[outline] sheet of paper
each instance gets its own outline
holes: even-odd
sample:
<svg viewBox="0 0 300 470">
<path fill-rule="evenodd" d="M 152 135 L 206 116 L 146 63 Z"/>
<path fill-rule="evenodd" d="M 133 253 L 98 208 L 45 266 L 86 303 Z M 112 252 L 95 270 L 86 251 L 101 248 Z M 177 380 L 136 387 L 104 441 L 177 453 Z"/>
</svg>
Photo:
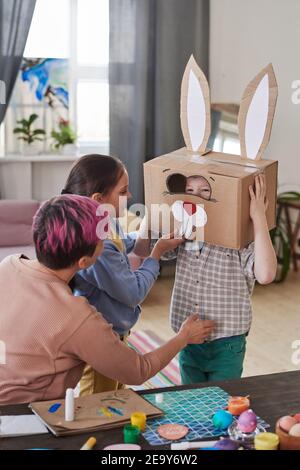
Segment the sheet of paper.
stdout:
<svg viewBox="0 0 300 470">
<path fill-rule="evenodd" d="M 0 416 L 0 437 L 14 436 L 18 436 L 49 433 L 46 427 L 35 415 L 33 415 Z"/>
</svg>

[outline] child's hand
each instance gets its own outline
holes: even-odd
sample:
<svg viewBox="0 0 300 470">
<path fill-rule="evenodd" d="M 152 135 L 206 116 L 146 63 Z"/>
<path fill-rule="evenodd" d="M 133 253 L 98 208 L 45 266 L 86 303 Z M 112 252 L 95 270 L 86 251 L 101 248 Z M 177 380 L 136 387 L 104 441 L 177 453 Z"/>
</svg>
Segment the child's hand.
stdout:
<svg viewBox="0 0 300 470">
<path fill-rule="evenodd" d="M 266 197 L 266 187 L 265 176 L 262 174 L 260 174 L 255 177 L 255 189 L 251 186 L 249 187 L 250 199 L 251 197 L 250 206 L 250 216 L 253 221 L 255 221 L 258 219 L 265 219 L 265 214 L 268 207 L 268 201 Z"/>
<path fill-rule="evenodd" d="M 206 338 L 210 335 L 212 331 L 215 326 L 215 322 L 208 320 L 201 320 L 198 314 L 194 314 L 189 316 L 182 324 L 180 329 L 179 334 L 185 336 L 186 342 L 188 344 L 199 344 L 203 343 Z"/>
<path fill-rule="evenodd" d="M 277 264 L 276 254 L 270 237 L 266 216 L 266 211 L 268 206 L 268 202 L 266 196 L 266 188 L 265 177 L 261 174 L 255 177 L 255 194 L 252 186 L 249 189 L 251 199 L 250 208 L 250 215 L 253 221 L 254 229 L 254 256 L 255 254 L 254 271 L 255 277 L 258 282 L 262 284 L 267 284 L 272 282 L 276 276 Z"/>
<path fill-rule="evenodd" d="M 159 260 L 164 253 L 175 249 L 181 244 L 185 241 L 184 238 L 179 236 L 178 233 L 170 233 L 172 234 L 165 235 L 160 238 L 156 243 L 151 253 L 151 257 L 155 258 L 155 259 Z"/>
</svg>

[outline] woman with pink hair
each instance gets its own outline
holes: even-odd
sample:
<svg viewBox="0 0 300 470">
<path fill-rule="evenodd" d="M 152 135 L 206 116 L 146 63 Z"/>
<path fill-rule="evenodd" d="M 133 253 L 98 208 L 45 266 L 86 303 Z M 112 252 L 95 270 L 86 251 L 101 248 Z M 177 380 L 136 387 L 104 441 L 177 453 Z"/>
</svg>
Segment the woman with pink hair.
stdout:
<svg viewBox="0 0 300 470">
<path fill-rule="evenodd" d="M 66 389 L 75 387 L 81 376 L 85 363 L 90 364 L 97 372 L 129 384 L 140 384 L 164 368 L 177 353 L 189 343 L 201 343 L 210 332 L 211 325 L 199 321 L 198 316 L 189 317 L 175 336 L 160 348 L 144 355 L 140 355 L 124 343 L 96 309 L 90 305 L 85 297 L 74 296 L 68 284 L 77 272 L 92 265 L 101 253 L 108 230 L 108 215 L 95 200 L 83 196 L 64 195 L 50 200 L 43 204 L 34 218 L 33 233 L 37 259 L 31 260 L 21 255 L 8 256 L 0 264 L 0 338 L 6 348 L 5 364 L 0 364 L 0 404 L 21 403 L 34 401 L 56 399 L 64 396 Z"/>
</svg>

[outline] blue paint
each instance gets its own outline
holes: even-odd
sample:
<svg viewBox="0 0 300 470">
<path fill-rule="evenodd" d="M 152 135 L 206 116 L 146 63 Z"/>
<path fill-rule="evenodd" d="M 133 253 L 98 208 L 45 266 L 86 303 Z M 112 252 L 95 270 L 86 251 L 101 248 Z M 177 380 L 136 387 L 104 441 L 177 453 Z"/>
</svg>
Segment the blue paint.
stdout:
<svg viewBox="0 0 300 470">
<path fill-rule="evenodd" d="M 53 413 L 55 413 L 61 406 L 61 404 L 60 403 L 56 403 L 52 405 L 51 405 L 48 410 L 48 412 Z"/>
<path fill-rule="evenodd" d="M 119 409 L 115 408 L 111 406 L 108 406 L 108 410 L 118 415 L 123 416 L 123 412 Z"/>
</svg>

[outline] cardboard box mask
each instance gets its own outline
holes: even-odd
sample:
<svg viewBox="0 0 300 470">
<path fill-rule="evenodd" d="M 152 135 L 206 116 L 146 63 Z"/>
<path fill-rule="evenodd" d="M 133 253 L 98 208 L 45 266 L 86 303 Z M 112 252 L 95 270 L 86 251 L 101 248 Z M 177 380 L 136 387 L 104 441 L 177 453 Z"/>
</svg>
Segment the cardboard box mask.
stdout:
<svg viewBox="0 0 300 470">
<path fill-rule="evenodd" d="M 249 186 L 254 184 L 254 176 L 261 172 L 265 173 L 269 206 L 266 214 L 269 229 L 274 228 L 276 223 L 277 161 L 261 159 L 269 140 L 277 98 L 277 85 L 272 65 L 268 65 L 248 84 L 242 98 L 238 118 L 238 124 L 241 149 L 241 156 L 211 151 L 206 149 L 211 129 L 209 86 L 203 73 L 191 55 L 184 73 L 181 89 L 181 125 L 186 147 L 153 159 L 144 164 L 145 200 L 153 231 L 163 233 L 169 230 L 174 226 L 178 226 L 187 239 L 203 240 L 208 243 L 234 249 L 241 249 L 253 241 L 253 225 L 249 214 L 250 205 Z"/>
</svg>

